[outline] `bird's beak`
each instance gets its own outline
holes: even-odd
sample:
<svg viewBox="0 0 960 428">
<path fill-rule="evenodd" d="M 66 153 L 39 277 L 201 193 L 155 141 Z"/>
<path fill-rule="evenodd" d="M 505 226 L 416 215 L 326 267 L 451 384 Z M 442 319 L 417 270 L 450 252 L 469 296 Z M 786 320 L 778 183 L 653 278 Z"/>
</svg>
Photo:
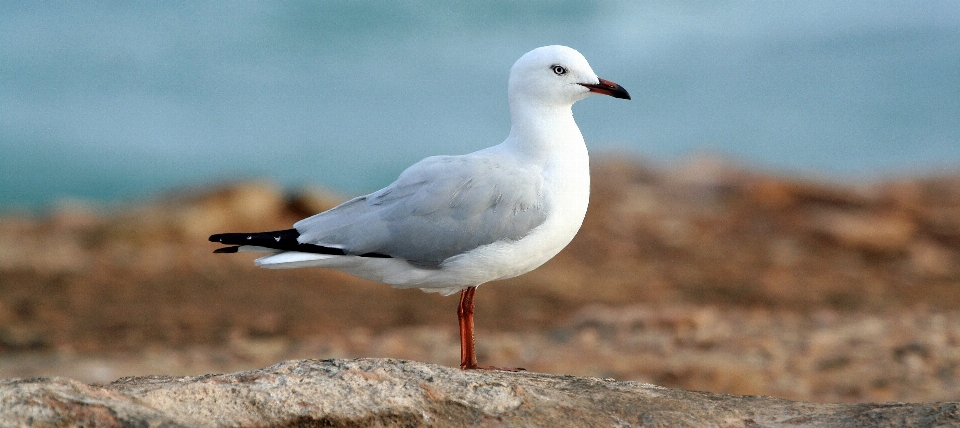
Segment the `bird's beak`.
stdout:
<svg viewBox="0 0 960 428">
<path fill-rule="evenodd" d="M 603 79 L 599 79 L 599 83 L 595 84 L 579 83 L 581 85 L 588 88 L 590 92 L 593 92 L 618 98 L 630 100 L 631 98 L 628 92 L 623 87 L 616 83 Z"/>
</svg>

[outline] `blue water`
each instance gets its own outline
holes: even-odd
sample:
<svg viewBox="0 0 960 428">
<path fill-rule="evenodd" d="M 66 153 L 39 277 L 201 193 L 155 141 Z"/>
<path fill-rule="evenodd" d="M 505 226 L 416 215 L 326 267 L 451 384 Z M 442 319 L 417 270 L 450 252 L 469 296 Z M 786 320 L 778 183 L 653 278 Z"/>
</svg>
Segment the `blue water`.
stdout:
<svg viewBox="0 0 960 428">
<path fill-rule="evenodd" d="M 340 1 L 256 3 L 0 2 L 0 208 L 39 208 L 64 196 L 116 202 L 179 186 L 248 177 L 267 177 L 289 186 L 318 182 L 348 194 L 370 191 L 391 181 L 407 165 L 427 155 L 464 153 L 500 142 L 507 134 L 506 77 L 511 64 L 526 51 L 545 44 L 565 44 L 582 51 L 600 76 L 621 83 L 635 98 L 631 102 L 596 96 L 576 105 L 575 114 L 592 152 L 627 151 L 658 159 L 671 159 L 704 150 L 768 169 L 851 177 L 870 177 L 900 171 L 960 168 L 960 2 L 700 1 L 585 2 L 575 1 L 481 3 Z"/>
</svg>

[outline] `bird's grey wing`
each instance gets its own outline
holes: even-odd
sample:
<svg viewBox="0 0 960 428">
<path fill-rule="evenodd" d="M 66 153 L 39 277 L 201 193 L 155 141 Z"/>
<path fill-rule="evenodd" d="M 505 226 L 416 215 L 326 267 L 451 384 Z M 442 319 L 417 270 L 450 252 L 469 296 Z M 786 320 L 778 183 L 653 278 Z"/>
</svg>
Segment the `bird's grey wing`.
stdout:
<svg viewBox="0 0 960 428">
<path fill-rule="evenodd" d="M 545 221 L 546 215 L 542 177 L 509 158 L 489 153 L 458 156 L 438 156 L 425 159 L 404 171 L 395 183 L 377 192 L 351 200 L 333 209 L 296 223 L 295 227 L 301 234 L 299 242 L 342 248 L 349 254 L 377 253 L 405 259 L 419 266 L 436 267 L 448 258 L 487 244 L 503 240 L 518 240 Z"/>
</svg>

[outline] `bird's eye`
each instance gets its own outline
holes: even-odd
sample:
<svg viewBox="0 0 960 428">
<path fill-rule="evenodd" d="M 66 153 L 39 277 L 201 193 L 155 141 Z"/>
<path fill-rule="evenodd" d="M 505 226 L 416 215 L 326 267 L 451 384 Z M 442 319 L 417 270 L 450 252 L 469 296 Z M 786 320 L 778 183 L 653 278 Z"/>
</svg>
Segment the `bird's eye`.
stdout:
<svg viewBox="0 0 960 428">
<path fill-rule="evenodd" d="M 552 65 L 551 68 L 554 73 L 559 76 L 561 76 L 567 73 L 567 69 L 565 67 L 558 65 Z"/>
</svg>

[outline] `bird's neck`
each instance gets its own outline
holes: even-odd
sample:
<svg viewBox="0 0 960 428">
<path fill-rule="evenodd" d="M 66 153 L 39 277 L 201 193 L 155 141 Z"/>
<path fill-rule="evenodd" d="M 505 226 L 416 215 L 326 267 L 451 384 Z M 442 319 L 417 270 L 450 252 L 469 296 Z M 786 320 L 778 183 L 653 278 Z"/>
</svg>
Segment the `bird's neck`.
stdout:
<svg viewBox="0 0 960 428">
<path fill-rule="evenodd" d="M 572 105 L 551 105 L 547 106 L 539 105 L 534 106 L 520 104 L 511 106 L 511 130 L 506 142 L 513 145 L 515 150 L 533 158 L 544 158 L 556 153 L 570 151 L 577 152 L 585 149 L 583 138 L 574 120 L 572 112 Z"/>
</svg>

